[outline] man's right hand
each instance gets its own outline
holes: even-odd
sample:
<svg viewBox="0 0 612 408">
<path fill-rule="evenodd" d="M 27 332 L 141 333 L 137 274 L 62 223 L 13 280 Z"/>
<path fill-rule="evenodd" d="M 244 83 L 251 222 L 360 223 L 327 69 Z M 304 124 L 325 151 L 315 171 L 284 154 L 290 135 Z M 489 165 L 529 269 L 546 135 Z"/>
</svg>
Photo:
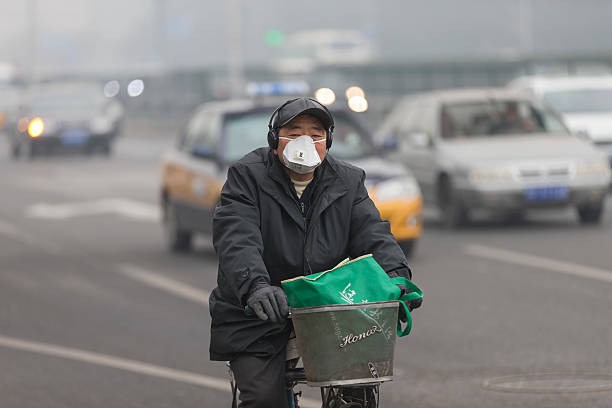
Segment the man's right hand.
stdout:
<svg viewBox="0 0 612 408">
<path fill-rule="evenodd" d="M 407 307 L 411 313 L 414 309 L 420 308 L 422 304 L 423 299 L 422 297 L 408 302 Z M 404 308 L 400 306 L 399 309 L 399 317 L 402 322 L 407 323 L 407 317 L 406 312 Z M 408 293 L 413 292 L 405 286 L 401 284 L 397 284 L 398 287 L 400 287 L 402 296 Z"/>
<path fill-rule="evenodd" d="M 281 322 L 287 318 L 289 311 L 289 307 L 287 298 L 283 290 L 279 287 L 268 285 L 267 284 L 256 287 L 247 299 L 247 305 L 256 315 L 260 319 L 265 321 L 269 320 L 273 322 Z"/>
</svg>

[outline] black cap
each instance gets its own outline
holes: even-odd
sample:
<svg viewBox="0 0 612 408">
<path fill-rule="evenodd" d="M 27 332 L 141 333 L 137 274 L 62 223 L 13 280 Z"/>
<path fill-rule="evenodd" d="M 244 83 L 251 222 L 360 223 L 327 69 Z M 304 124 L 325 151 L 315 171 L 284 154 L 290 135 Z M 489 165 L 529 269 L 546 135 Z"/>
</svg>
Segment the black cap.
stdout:
<svg viewBox="0 0 612 408">
<path fill-rule="evenodd" d="M 305 97 L 301 97 L 287 102 L 279 108 L 276 115 L 273 120 L 272 125 L 272 129 L 278 129 L 288 123 L 300 114 L 309 114 L 319 119 L 326 130 L 332 128 L 333 131 L 334 122 L 333 118 L 329 110 L 317 101 L 313 99 Z"/>
</svg>

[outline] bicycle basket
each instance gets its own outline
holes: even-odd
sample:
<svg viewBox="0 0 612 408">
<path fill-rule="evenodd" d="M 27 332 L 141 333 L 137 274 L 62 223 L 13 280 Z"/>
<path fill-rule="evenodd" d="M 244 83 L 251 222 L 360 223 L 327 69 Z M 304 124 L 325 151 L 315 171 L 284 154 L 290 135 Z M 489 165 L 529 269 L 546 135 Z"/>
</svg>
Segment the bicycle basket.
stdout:
<svg viewBox="0 0 612 408">
<path fill-rule="evenodd" d="M 344 305 L 330 305 L 292 309 L 292 319 L 296 334 L 298 346 L 304 365 L 308 385 L 315 387 L 338 385 L 377 383 L 393 380 L 393 356 L 396 337 L 396 326 L 398 310 L 398 301 L 385 301 Z"/>
</svg>

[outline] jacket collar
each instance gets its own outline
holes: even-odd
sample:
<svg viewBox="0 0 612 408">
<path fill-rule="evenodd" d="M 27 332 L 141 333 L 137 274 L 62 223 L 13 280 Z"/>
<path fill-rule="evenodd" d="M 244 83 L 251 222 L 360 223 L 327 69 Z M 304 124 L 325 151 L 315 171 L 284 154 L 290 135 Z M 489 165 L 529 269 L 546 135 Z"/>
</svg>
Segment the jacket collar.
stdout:
<svg viewBox="0 0 612 408">
<path fill-rule="evenodd" d="M 267 172 L 267 177 L 265 177 L 260 187 L 265 192 L 281 205 L 285 211 L 293 220 L 297 224 L 305 231 L 306 227 L 305 220 L 298 205 L 294 199 L 289 185 L 290 179 L 284 170 L 283 166 L 277 156 L 273 153 L 272 149 L 269 149 L 266 162 Z"/>
<path fill-rule="evenodd" d="M 261 188 L 281 205 L 289 215 L 301 228 L 305 230 L 305 220 L 298 205 L 294 199 L 290 187 L 291 181 L 278 157 L 269 149 L 266 166 L 268 171 L 268 176 L 262 183 Z M 311 225 L 331 203 L 349 191 L 340 178 L 336 169 L 337 164 L 332 157 L 327 156 L 315 171 L 316 183 L 315 189 L 313 192 L 312 203 L 313 207 L 312 212 Z"/>
<path fill-rule="evenodd" d="M 337 164 L 334 158 L 328 155 L 327 155 L 321 166 L 321 171 L 320 178 L 316 187 L 315 196 L 316 197 L 313 203 L 313 208 L 311 220 L 311 226 L 318 219 L 325 209 L 329 207 L 333 202 L 344 195 L 348 192 L 348 188 L 338 173 L 337 168 Z"/>
</svg>

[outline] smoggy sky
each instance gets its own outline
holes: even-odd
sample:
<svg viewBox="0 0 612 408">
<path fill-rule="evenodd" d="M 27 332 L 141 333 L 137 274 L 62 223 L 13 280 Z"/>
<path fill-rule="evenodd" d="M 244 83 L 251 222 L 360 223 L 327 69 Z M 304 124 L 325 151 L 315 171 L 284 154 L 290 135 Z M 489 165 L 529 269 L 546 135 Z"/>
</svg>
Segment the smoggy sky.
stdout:
<svg viewBox="0 0 612 408">
<path fill-rule="evenodd" d="M 170 0 L 0 0 L 0 60 L 24 66 L 35 60 L 39 71 L 113 71 L 181 67 L 197 67 L 226 64 L 228 56 L 228 28 L 231 18 L 239 18 L 241 30 L 241 44 L 245 64 L 263 64 L 270 58 L 274 51 L 264 43 L 265 32 L 270 29 L 279 29 L 288 34 L 298 30 L 320 28 L 358 28 L 376 41 L 380 60 L 399 61 L 439 58 L 468 58 L 472 56 L 511 56 L 523 53 L 584 53 L 589 52 L 612 53 L 612 2 L 604 0 L 451 0 L 407 1 L 397 0 L 311 0 L 307 2 L 260 0 L 235 0 L 239 13 L 230 13 L 232 1 Z"/>
</svg>

